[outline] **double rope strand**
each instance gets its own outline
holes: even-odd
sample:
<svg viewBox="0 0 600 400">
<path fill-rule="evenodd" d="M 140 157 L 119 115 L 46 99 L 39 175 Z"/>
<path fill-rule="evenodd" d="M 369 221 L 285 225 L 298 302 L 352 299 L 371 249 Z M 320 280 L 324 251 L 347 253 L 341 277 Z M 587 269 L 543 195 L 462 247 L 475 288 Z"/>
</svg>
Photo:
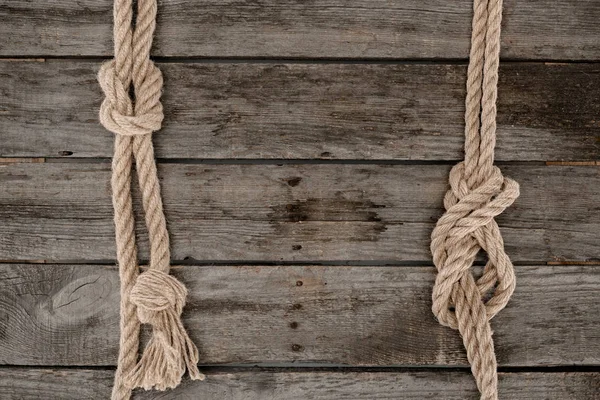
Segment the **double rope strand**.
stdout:
<svg viewBox="0 0 600 400">
<path fill-rule="evenodd" d="M 156 22 L 157 0 L 138 0 L 135 30 L 132 26 L 133 0 L 114 0 L 114 59 L 102 65 L 98 78 L 105 96 L 100 111 L 100 122 L 116 135 L 111 179 L 116 241 L 121 284 L 120 344 L 117 369 L 112 396 L 113 400 L 129 399 L 134 387 L 163 390 L 176 387 L 187 369 L 192 379 L 205 379 L 197 368 L 199 356 L 197 349 L 186 333 L 180 319 L 187 293 L 186 287 L 169 274 L 170 266 L 169 238 L 163 209 L 151 135 L 162 127 L 163 112 L 160 100 L 163 82 L 161 72 L 149 58 Z M 131 189 L 132 171 L 134 160 L 143 204 L 150 245 L 150 264 L 146 272 L 139 274 L 135 236 L 135 225 Z M 142 356 L 138 362 L 140 323 L 151 324 L 153 332 Z M 129 96 L 132 87 L 135 101 Z"/>
<path fill-rule="evenodd" d="M 465 121 L 465 160 L 452 168 L 449 179 L 450 188 L 444 199 L 445 213 L 439 220 L 432 234 L 431 250 L 438 273 L 433 290 L 433 312 L 441 324 L 459 330 L 482 400 L 497 400 L 498 376 L 490 320 L 506 306 L 514 290 L 516 282 L 512 263 L 504 250 L 504 243 L 498 226 L 494 219 L 513 203 L 519 195 L 519 185 L 511 179 L 503 177 L 499 169 L 494 166 L 494 150 L 496 138 L 496 107 L 502 8 L 502 0 L 474 0 L 474 11 L 469 65 L 468 70 Z M 488 260 L 481 277 L 476 280 L 470 270 L 477 255 L 482 249 L 488 254 Z"/>
</svg>

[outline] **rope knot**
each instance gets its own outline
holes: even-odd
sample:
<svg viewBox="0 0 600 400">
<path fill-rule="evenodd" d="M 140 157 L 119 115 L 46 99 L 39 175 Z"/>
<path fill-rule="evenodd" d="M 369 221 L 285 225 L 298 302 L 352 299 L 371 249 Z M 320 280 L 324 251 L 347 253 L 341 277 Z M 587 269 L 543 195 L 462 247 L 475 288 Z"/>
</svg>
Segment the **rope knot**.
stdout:
<svg viewBox="0 0 600 400">
<path fill-rule="evenodd" d="M 152 323 L 159 313 L 167 310 L 171 311 L 177 316 L 181 315 L 185 304 L 185 299 L 187 295 L 187 290 L 184 285 L 171 275 L 154 269 L 150 269 L 139 275 L 132 289 L 130 296 L 132 303 L 136 305 L 139 319 L 143 323 Z"/>
<path fill-rule="evenodd" d="M 153 333 L 140 360 L 131 372 L 125 377 L 125 383 L 129 388 L 142 387 L 147 390 L 154 388 L 162 390 L 169 388 L 175 388 L 181 381 L 187 367 L 192 380 L 204 380 L 204 375 L 199 372 L 197 365 L 199 358 L 198 350 L 187 334 L 180 318 L 184 307 L 187 291 L 184 285 L 172 276 L 159 270 L 150 269 L 139 275 L 130 293 L 130 300 L 137 308 L 137 314 L 140 322 L 152 325 Z"/>
<path fill-rule="evenodd" d="M 105 97 L 101 105 L 99 115 L 101 124 L 108 130 L 116 134 L 126 136 L 146 135 L 160 129 L 164 116 L 160 97 L 163 81 L 161 72 L 150 60 L 145 74 L 139 83 L 135 85 L 136 99 L 135 106 L 129 94 L 130 82 L 120 78 L 114 60 L 103 64 L 99 70 L 98 79 Z"/>
<path fill-rule="evenodd" d="M 519 185 L 514 180 L 503 177 L 500 169 L 494 166 L 488 175 L 477 184 L 470 183 L 470 176 L 465 176 L 465 164 L 461 162 L 451 169 L 450 176 L 450 189 L 444 198 L 445 214 L 440 218 L 432 235 L 431 249 L 434 257 L 434 262 L 439 272 L 437 276 L 433 294 L 433 311 L 442 324 L 457 329 L 458 325 L 456 315 L 452 308 L 456 307 L 456 287 L 462 285 L 468 285 L 467 276 L 472 280 L 476 291 L 480 300 L 494 287 L 494 295 L 485 302 L 487 321 L 494 317 L 507 303 L 515 287 L 515 279 L 512 264 L 504 251 L 504 243 L 497 224 L 494 219 L 513 203 L 519 195 Z M 488 253 L 488 261 L 482 275 L 476 282 L 469 271 L 480 249 Z"/>
</svg>

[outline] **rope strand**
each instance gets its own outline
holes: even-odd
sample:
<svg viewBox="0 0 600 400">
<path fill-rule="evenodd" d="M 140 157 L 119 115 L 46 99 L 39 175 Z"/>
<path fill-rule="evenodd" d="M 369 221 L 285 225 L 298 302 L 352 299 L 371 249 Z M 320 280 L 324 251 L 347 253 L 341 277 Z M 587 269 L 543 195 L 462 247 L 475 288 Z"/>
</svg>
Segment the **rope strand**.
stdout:
<svg viewBox="0 0 600 400">
<path fill-rule="evenodd" d="M 452 168 L 449 179 L 450 187 L 444 198 L 445 213 L 438 221 L 432 233 L 431 249 L 434 262 L 438 271 L 432 294 L 433 303 L 432 310 L 441 324 L 459 330 L 482 400 L 497 400 L 497 365 L 490 321 L 508 302 L 515 288 L 515 277 L 512 263 L 504 250 L 504 243 L 498 226 L 494 219 L 513 203 L 519 195 L 519 185 L 511 179 L 503 177 L 501 171 L 494 165 L 494 150 L 496 138 L 496 108 L 502 5 L 502 0 L 474 0 L 470 59 L 467 76 L 467 92 L 465 106 L 465 160 Z M 477 255 L 482 249 L 487 253 L 488 259 L 482 276 L 476 281 L 470 270 Z M 491 290 L 493 294 L 487 301 L 483 300 Z"/>
<path fill-rule="evenodd" d="M 111 183 L 113 195 L 115 230 L 121 285 L 121 334 L 118 364 L 112 396 L 113 400 L 130 399 L 133 387 L 163 390 L 176 387 L 187 369 L 192 379 L 205 379 L 197 367 L 199 357 L 198 350 L 186 333 L 180 318 L 187 294 L 185 286 L 168 274 L 170 267 L 169 237 L 160 192 L 151 134 L 161 128 L 163 112 L 160 100 L 163 82 L 162 74 L 150 59 L 150 51 L 156 22 L 157 0 L 137 0 L 138 6 L 135 31 L 132 27 L 133 0 L 114 0 L 114 59 L 102 65 L 98 76 L 105 98 L 100 109 L 100 121 L 106 129 L 116 134 Z M 135 161 L 150 244 L 150 265 L 146 272 L 139 274 L 135 236 L 135 226 L 131 190 L 132 169 Z M 153 332 L 141 358 L 138 360 L 140 323 L 151 324 Z M 135 102 L 130 97 L 129 90 L 133 86 Z"/>
</svg>

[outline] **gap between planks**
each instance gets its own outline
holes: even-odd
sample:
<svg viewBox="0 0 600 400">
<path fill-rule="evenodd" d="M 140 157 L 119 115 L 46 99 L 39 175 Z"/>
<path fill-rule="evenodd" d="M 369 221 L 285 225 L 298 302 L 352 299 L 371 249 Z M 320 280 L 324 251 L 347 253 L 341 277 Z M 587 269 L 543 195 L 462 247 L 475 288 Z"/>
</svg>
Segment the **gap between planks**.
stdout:
<svg viewBox="0 0 600 400">
<path fill-rule="evenodd" d="M 445 372 L 461 372 L 470 371 L 470 366 L 417 365 L 389 366 L 352 366 L 341 364 L 327 364 L 296 362 L 292 363 L 257 363 L 239 364 L 235 363 L 227 364 L 197 364 L 204 374 L 247 372 L 259 372 L 282 373 L 288 372 L 309 373 L 313 372 L 378 373 L 401 373 L 434 371 Z M 498 372 L 505 374 L 536 373 L 546 373 L 550 374 L 571 373 L 600 372 L 600 365 L 595 366 L 583 365 L 551 365 L 547 366 L 498 366 Z M 0 371 L 12 369 L 49 371 L 54 370 L 84 370 L 115 371 L 117 367 L 112 365 L 18 365 L 0 364 Z"/>
<path fill-rule="evenodd" d="M 468 65 L 469 58 L 389 58 L 362 58 L 308 57 L 279 57 L 275 58 L 265 57 L 206 57 L 200 56 L 196 57 L 182 56 L 150 56 L 153 61 L 161 63 L 214 63 L 280 64 L 377 64 L 390 65 L 413 64 L 439 64 Z M 36 62 L 59 61 L 104 62 L 112 59 L 112 56 L 86 56 L 70 55 L 66 56 L 54 55 L 39 55 L 20 56 L 16 55 L 7 57 L 0 55 L 0 62 Z M 563 66 L 573 64 L 591 64 L 600 63 L 600 59 L 569 60 L 551 59 L 521 59 L 504 57 L 499 61 L 503 64 L 542 64 L 550 66 Z"/>
<path fill-rule="evenodd" d="M 420 160 L 355 160 L 351 159 L 343 160 L 311 159 L 191 159 L 175 158 L 163 159 L 157 158 L 158 163 L 206 164 L 311 164 L 315 163 L 330 164 L 374 164 L 397 165 L 439 165 L 451 164 L 460 160 L 438 160 L 434 161 Z M 62 157 L 0 157 L 0 164 L 42 163 L 49 162 L 57 163 L 88 162 L 111 162 L 108 158 L 86 157 L 68 158 L 68 154 Z M 547 161 L 543 163 L 536 161 L 499 161 L 497 165 L 536 165 L 545 164 L 547 166 L 600 166 L 600 161 Z"/>
<path fill-rule="evenodd" d="M 217 267 L 240 266 L 269 266 L 273 267 L 312 266 L 335 267 L 335 266 L 350 267 L 388 267 L 392 268 L 399 267 L 433 267 L 430 261 L 426 260 L 419 261 L 377 260 L 350 260 L 338 261 L 334 260 L 278 261 L 261 260 L 255 261 L 217 260 L 208 260 L 187 259 L 183 260 L 171 260 L 172 268 L 193 267 L 203 267 L 208 266 Z M 117 261 L 113 259 L 103 260 L 47 260 L 43 259 L 19 260 L 8 259 L 4 260 L 0 260 L 0 264 L 30 264 L 34 265 L 38 264 L 57 265 L 94 265 L 117 266 Z M 600 265 L 600 261 L 564 260 L 559 261 L 523 261 L 513 262 L 514 267 L 523 267 L 539 265 L 558 266 L 593 266 Z M 474 267 L 482 267 L 486 264 L 484 261 L 477 260 L 473 264 Z M 139 263 L 142 267 L 148 264 L 148 260 L 140 259 Z"/>
</svg>

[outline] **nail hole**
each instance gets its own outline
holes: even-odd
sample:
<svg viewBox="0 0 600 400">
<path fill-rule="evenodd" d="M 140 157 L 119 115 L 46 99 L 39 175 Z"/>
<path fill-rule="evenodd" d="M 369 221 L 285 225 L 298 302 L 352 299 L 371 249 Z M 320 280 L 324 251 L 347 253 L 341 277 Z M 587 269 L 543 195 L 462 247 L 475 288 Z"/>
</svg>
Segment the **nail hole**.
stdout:
<svg viewBox="0 0 600 400">
<path fill-rule="evenodd" d="M 304 347 L 298 344 L 292 344 L 292 351 L 296 352 L 300 352 L 304 350 Z"/>
</svg>

